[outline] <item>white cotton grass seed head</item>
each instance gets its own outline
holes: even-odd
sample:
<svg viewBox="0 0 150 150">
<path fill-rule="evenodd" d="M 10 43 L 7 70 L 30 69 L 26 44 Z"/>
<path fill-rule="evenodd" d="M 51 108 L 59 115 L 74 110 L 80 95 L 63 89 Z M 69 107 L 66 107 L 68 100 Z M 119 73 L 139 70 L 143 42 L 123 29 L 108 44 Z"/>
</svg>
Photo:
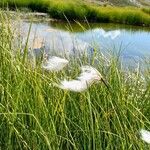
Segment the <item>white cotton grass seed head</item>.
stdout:
<svg viewBox="0 0 150 150">
<path fill-rule="evenodd" d="M 85 80 L 90 81 L 88 80 L 95 81 L 100 81 L 102 77 L 102 76 L 99 71 L 91 66 L 83 66 L 82 65 L 81 70 L 82 71 L 79 77 L 77 78 L 80 80 Z"/>
<path fill-rule="evenodd" d="M 81 92 L 87 90 L 89 86 L 90 87 L 94 82 L 99 81 L 103 78 L 102 77 L 101 74 L 94 68 L 90 66 L 82 66 L 81 69 L 82 71 L 78 78 L 76 80 L 72 80 L 68 81 L 67 80 L 61 81 L 60 85 L 58 86 L 62 89 L 68 90 L 76 92 Z"/>
<path fill-rule="evenodd" d="M 53 56 L 49 58 L 48 58 L 44 64 L 42 64 L 42 68 L 48 71 L 52 71 L 55 72 L 56 70 L 56 72 L 61 70 L 70 62 L 66 59 L 54 56 Z"/>
<path fill-rule="evenodd" d="M 146 142 L 150 144 L 150 131 L 149 131 L 142 129 L 141 128 L 140 133 L 141 139 Z"/>
<path fill-rule="evenodd" d="M 59 85 L 59 88 L 66 90 L 68 90 L 76 92 L 80 92 L 85 91 L 88 87 L 86 81 L 74 80 L 69 81 L 65 80 L 60 82 L 62 83 Z"/>
</svg>

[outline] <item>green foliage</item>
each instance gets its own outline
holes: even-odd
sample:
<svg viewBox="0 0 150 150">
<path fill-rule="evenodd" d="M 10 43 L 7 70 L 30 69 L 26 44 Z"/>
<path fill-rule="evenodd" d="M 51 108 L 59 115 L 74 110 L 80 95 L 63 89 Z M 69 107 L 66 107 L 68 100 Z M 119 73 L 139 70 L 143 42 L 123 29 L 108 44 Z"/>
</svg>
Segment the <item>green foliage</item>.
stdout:
<svg viewBox="0 0 150 150">
<path fill-rule="evenodd" d="M 60 79 L 67 76 L 74 77 L 74 75 L 79 73 L 79 59 L 71 60 L 68 68 L 58 73 L 52 73 L 41 70 L 40 66 L 33 68 L 28 59 L 22 60 L 24 57 L 20 53 L 20 48 L 16 46 L 14 47 L 16 35 L 15 36 L 11 27 L 9 18 L 4 14 L 0 12 L 0 93 L 0 149 L 42 149 L 46 150 L 51 149 L 69 150 L 70 149 L 88 149 L 109 150 L 116 149 L 125 150 L 129 149 L 136 150 L 138 149 L 145 150 L 150 148 L 146 143 L 142 142 L 138 135 L 139 129 L 144 128 L 150 129 L 150 70 L 149 66 L 143 73 L 139 68 L 132 70 L 125 71 L 121 67 L 119 60 L 113 56 L 110 60 L 109 64 L 107 67 L 104 59 L 98 55 L 97 63 L 100 63 L 95 67 L 104 75 L 110 86 L 109 91 L 101 82 L 94 85 L 85 92 L 81 93 L 76 93 L 62 90 L 52 85 Z M 87 64 L 86 60 L 81 60 L 83 64 Z M 71 71 L 67 72 L 69 68 Z"/>
<path fill-rule="evenodd" d="M 81 1 L 77 0 L 73 1 L 74 0 L 55 0 L 57 1 L 49 0 L 4 0 L 0 2 L 0 7 L 18 8 L 26 7 L 32 10 L 33 11 L 38 11 L 45 12 L 49 13 L 50 16 L 54 18 L 66 20 L 66 16 L 69 20 L 84 20 L 86 17 L 88 21 L 99 22 L 105 22 L 118 23 L 135 25 L 139 25 L 150 26 L 150 22 L 149 9 L 143 8 L 143 9 L 131 7 L 111 7 L 109 6 L 105 7 L 92 5 L 89 3 L 85 3 Z"/>
<path fill-rule="evenodd" d="M 150 8 L 142 8 L 142 11 L 150 15 Z"/>
</svg>

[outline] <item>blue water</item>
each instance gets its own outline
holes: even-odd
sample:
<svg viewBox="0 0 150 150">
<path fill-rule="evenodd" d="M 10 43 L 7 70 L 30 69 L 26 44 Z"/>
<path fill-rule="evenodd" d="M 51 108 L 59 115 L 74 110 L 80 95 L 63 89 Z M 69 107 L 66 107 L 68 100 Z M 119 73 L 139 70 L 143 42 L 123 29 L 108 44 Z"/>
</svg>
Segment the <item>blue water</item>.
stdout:
<svg viewBox="0 0 150 150">
<path fill-rule="evenodd" d="M 125 59 L 133 58 L 133 59 L 137 60 L 144 57 L 150 57 L 150 29 L 131 27 L 122 26 L 118 26 L 114 25 L 115 27 L 111 24 L 110 27 L 107 23 L 106 27 L 104 23 L 104 25 L 98 24 L 89 29 L 83 30 L 82 31 L 80 27 L 75 27 L 75 30 L 76 31 L 72 32 L 66 29 L 67 24 L 61 26 L 61 22 L 56 23 L 55 26 L 53 24 L 49 23 L 42 22 L 38 23 L 32 23 L 32 29 L 30 35 L 30 41 L 36 41 L 36 39 L 42 39 L 43 43 L 44 44 L 40 46 L 45 48 L 47 53 L 50 51 L 55 51 L 60 54 L 65 52 L 67 55 L 72 54 L 76 52 L 81 52 L 91 48 L 92 47 L 96 48 L 99 51 L 103 52 L 104 54 L 109 52 L 114 53 L 120 53 L 121 56 Z M 25 33 L 27 33 L 30 24 L 27 22 L 23 22 L 22 28 Z M 72 28 L 74 28 L 74 24 L 73 23 Z M 35 44 L 34 48 L 37 48 Z M 38 48 L 40 47 L 38 44 Z M 80 28 L 79 30 L 77 29 Z"/>
<path fill-rule="evenodd" d="M 90 31 L 86 31 L 83 33 L 77 33 L 76 36 L 80 39 L 89 43 L 95 43 L 100 49 L 105 50 L 119 51 L 121 49 L 122 52 L 120 53 L 125 57 L 142 57 L 150 55 L 150 32 L 146 31 L 135 31 L 123 29 L 119 30 L 113 30 L 107 31 L 101 28 L 95 28 L 97 29 L 93 29 Z"/>
</svg>

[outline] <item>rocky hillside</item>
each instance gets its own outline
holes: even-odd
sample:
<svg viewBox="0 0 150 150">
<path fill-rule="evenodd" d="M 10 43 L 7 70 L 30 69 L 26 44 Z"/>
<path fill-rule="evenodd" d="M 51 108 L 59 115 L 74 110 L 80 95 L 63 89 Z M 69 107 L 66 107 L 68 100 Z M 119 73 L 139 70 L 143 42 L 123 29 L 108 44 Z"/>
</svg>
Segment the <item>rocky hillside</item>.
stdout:
<svg viewBox="0 0 150 150">
<path fill-rule="evenodd" d="M 134 6 L 132 5 L 137 6 L 150 6 L 150 0 L 84 0 L 92 3 L 95 3 L 99 5 L 107 5 L 105 4 L 120 6 L 129 6 L 127 5 L 131 6 L 129 5 Z"/>
<path fill-rule="evenodd" d="M 150 0 L 130 0 L 130 2 L 136 5 L 143 6 L 150 6 Z"/>
</svg>

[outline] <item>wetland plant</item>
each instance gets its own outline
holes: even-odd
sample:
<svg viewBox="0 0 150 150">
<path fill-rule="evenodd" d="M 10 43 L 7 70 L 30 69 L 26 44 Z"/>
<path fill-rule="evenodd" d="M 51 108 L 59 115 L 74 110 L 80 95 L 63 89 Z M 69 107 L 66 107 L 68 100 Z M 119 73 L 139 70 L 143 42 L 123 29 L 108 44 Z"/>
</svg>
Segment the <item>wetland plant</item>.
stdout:
<svg viewBox="0 0 150 150">
<path fill-rule="evenodd" d="M 49 58 L 48 58 L 44 64 L 42 64 L 42 68 L 49 71 L 59 71 L 63 69 L 69 62 L 67 59 L 62 58 L 54 56 L 53 56 Z"/>
<path fill-rule="evenodd" d="M 103 79 L 102 75 L 94 68 L 90 66 L 82 66 L 81 69 L 82 71 L 78 78 L 76 80 L 66 81 L 68 80 L 61 81 L 61 82 L 59 86 L 61 88 L 66 90 L 70 90 L 76 92 L 82 92 L 88 89 L 88 87 L 92 85 L 94 82 L 98 81 L 102 81 L 106 84 L 104 80 Z"/>
<path fill-rule="evenodd" d="M 43 71 L 41 64 L 33 69 L 27 59 L 20 57 L 20 46 L 14 46 L 14 42 L 16 38 L 10 24 L 10 20 L 5 13 L 0 11 L 0 94 L 0 149 L 35 149 L 54 150 L 52 149 L 68 150 L 73 149 L 78 150 L 82 149 L 87 150 L 95 149 L 100 150 L 108 150 L 117 149 L 124 150 L 133 149 L 148 150 L 150 145 L 144 142 L 135 134 L 142 128 L 150 129 L 150 69 L 148 64 L 144 71 L 139 68 L 124 70 L 119 59 L 114 56 L 109 58 L 109 66 L 106 66 L 104 59 L 98 53 L 95 55 L 97 62 L 97 66 L 89 67 L 86 59 L 78 58 L 70 59 L 69 62 L 68 69 L 64 69 L 60 72 L 53 72 Z M 73 82 L 84 82 L 85 87 L 87 87 L 86 81 L 91 81 L 86 92 L 67 92 L 54 86 L 53 83 L 57 83 L 68 76 L 74 79 L 79 73 L 80 63 L 83 66 L 81 75 Z M 102 84 L 94 84 L 90 86 L 95 80 L 101 80 L 102 76 L 98 72 L 105 74 L 105 77 L 111 86 L 111 92 Z M 142 130 L 141 135 L 142 139 L 145 139 L 149 133 Z"/>
<path fill-rule="evenodd" d="M 149 131 L 142 129 L 140 131 L 141 139 L 146 142 L 150 144 L 150 131 Z"/>
</svg>

